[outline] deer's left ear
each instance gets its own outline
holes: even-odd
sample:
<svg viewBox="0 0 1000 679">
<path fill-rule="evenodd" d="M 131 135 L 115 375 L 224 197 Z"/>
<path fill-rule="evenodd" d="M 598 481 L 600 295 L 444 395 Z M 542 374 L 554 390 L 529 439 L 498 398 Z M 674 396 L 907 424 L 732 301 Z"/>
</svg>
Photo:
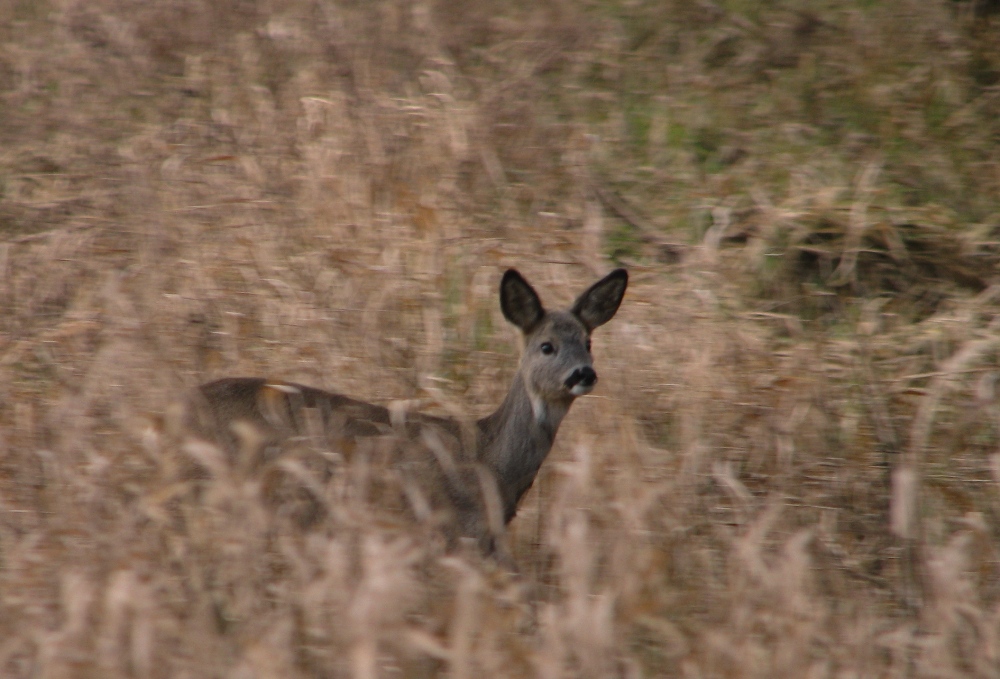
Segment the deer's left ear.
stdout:
<svg viewBox="0 0 1000 679">
<path fill-rule="evenodd" d="M 608 322 L 616 314 L 627 288 L 628 280 L 628 274 L 626 270 L 621 268 L 615 270 L 594 284 L 578 297 L 571 311 L 585 326 L 590 331 Z"/>
</svg>

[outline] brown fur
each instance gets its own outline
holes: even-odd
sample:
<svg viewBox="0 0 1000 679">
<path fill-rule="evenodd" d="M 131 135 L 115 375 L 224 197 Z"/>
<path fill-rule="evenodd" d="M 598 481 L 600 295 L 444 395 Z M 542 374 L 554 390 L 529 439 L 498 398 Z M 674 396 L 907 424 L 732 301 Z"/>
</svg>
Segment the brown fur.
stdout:
<svg viewBox="0 0 1000 679">
<path fill-rule="evenodd" d="M 596 380 L 589 348 L 590 331 L 614 317 L 627 286 L 627 273 L 619 268 L 584 291 L 569 311 L 546 312 L 533 288 L 514 270 L 507 271 L 500 286 L 500 301 L 505 317 L 525 333 L 525 350 L 508 394 L 494 413 L 472 424 L 418 413 L 392 414 L 387 408 L 303 385 L 256 378 L 226 378 L 203 385 L 193 402 L 198 428 L 235 453 L 246 447 L 239 442 L 234 423 L 248 423 L 258 438 L 252 448 L 264 452 L 293 437 L 319 433 L 349 464 L 357 451 L 377 457 L 397 472 L 415 514 L 423 505 L 446 517 L 449 538 L 472 537 L 486 553 L 496 553 L 503 526 L 515 517 L 518 504 L 532 484 L 553 443 L 563 417 L 577 396 L 589 392 Z"/>
</svg>

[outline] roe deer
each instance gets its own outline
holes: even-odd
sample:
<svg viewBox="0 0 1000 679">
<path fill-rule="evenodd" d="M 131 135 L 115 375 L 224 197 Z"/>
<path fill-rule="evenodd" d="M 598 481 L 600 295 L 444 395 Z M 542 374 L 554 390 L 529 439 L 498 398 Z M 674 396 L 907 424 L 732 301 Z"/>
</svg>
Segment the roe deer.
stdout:
<svg viewBox="0 0 1000 679">
<path fill-rule="evenodd" d="M 598 379 L 591 358 L 591 332 L 615 316 L 627 288 L 628 273 L 618 268 L 583 292 L 568 311 L 546 311 L 533 287 L 514 269 L 505 272 L 500 285 L 500 305 L 505 318 L 524 333 L 524 350 L 508 394 L 494 413 L 466 426 L 458 420 L 415 413 L 394 413 L 389 409 L 311 387 L 259 378 L 227 378 L 202 385 L 198 396 L 202 424 L 233 447 L 232 424 L 241 421 L 251 424 L 269 446 L 305 433 L 310 416 L 330 440 L 333 449 L 347 460 L 361 451 L 370 456 L 384 455 L 387 440 L 389 465 L 403 485 L 413 504 L 446 512 L 449 542 L 460 536 L 474 539 L 485 553 L 501 556 L 497 537 L 514 516 L 522 496 L 529 490 L 552 445 L 561 422 L 575 398 L 590 392 Z"/>
</svg>

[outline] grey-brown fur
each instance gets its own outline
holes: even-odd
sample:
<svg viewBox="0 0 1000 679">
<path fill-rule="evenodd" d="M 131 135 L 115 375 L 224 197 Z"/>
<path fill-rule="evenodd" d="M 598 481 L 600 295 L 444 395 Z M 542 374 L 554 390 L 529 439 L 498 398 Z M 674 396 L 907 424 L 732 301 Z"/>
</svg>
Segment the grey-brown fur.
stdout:
<svg viewBox="0 0 1000 679">
<path fill-rule="evenodd" d="M 457 420 L 407 412 L 403 423 L 386 408 L 306 386 L 254 378 L 227 378 L 202 385 L 194 402 L 199 426 L 232 451 L 238 448 L 231 426 L 238 421 L 249 423 L 261 437 L 261 449 L 308 431 L 306 420 L 312 418 L 334 449 L 354 450 L 363 442 L 375 451 L 373 442 L 392 442 L 377 449 L 391 449 L 391 464 L 405 474 L 412 490 L 426 498 L 432 507 L 450 512 L 454 533 L 475 539 L 487 553 L 497 550 L 496 533 L 515 516 L 518 503 L 532 484 L 553 443 L 561 421 L 576 397 L 589 392 L 596 380 L 589 348 L 590 332 L 614 317 L 627 287 L 627 272 L 619 268 L 587 289 L 568 311 L 546 312 L 534 290 L 515 269 L 506 271 L 500 286 L 500 304 L 506 318 L 524 332 L 525 349 L 508 394 L 494 413 L 466 426 Z"/>
</svg>

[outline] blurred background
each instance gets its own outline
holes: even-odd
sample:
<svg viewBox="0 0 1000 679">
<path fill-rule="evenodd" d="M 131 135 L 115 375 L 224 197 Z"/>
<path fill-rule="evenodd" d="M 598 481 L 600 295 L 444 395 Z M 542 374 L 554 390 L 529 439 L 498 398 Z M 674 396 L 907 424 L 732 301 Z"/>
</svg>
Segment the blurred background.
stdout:
<svg viewBox="0 0 1000 679">
<path fill-rule="evenodd" d="M 1000 4 L 993 0 L 533 1 L 0 0 L 0 674 L 4 677 L 643 677 L 997 677 L 1000 666 L 1000 331 Z M 594 334 L 597 391 L 577 402 L 508 535 L 517 576 L 466 553 L 441 557 L 356 502 L 306 531 L 265 498 L 261 482 L 219 469 L 195 484 L 176 471 L 195 451 L 176 427 L 178 402 L 198 383 L 228 375 L 268 375 L 375 400 L 421 399 L 429 411 L 484 415 L 499 403 L 517 365 L 518 337 L 499 312 L 496 285 L 508 266 L 517 266 L 554 307 L 615 266 L 628 266 L 632 282 L 618 317 Z"/>
</svg>

